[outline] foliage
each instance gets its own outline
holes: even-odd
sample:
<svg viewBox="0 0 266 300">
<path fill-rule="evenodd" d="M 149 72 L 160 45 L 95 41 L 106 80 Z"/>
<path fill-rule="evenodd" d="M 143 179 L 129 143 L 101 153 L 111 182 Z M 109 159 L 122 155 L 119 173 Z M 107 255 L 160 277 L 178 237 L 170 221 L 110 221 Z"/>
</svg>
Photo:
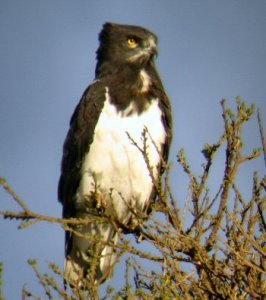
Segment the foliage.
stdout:
<svg viewBox="0 0 266 300">
<path fill-rule="evenodd" d="M 145 223 L 133 234 L 146 240 L 154 251 L 146 252 L 131 244 L 123 237 L 116 247 L 120 254 L 127 252 L 131 254 L 126 262 L 125 285 L 119 292 L 108 286 L 104 299 L 112 298 L 117 299 L 262 299 L 266 294 L 266 265 L 265 261 L 266 253 L 265 189 L 266 185 L 266 177 L 260 178 L 256 171 L 251 179 L 253 183 L 252 196 L 248 200 L 240 191 L 237 182 L 237 176 L 241 165 L 260 156 L 262 151 L 266 163 L 264 134 L 260 116 L 258 111 L 258 118 L 262 143 L 262 149 L 254 149 L 251 154 L 243 155 L 242 127 L 254 115 L 254 106 L 248 107 L 237 98 L 237 109 L 235 113 L 226 108 L 224 99 L 221 103 L 224 123 L 224 132 L 215 145 L 206 144 L 202 151 L 206 161 L 201 176 L 196 176 L 191 169 L 183 149 L 178 152 L 177 159 L 189 179 L 189 195 L 185 201 L 185 210 L 181 211 L 170 190 L 167 176 L 161 179 L 161 183 L 157 188 L 159 195 L 159 200 L 153 204 L 149 220 Z M 99 299 L 98 288 L 94 283 L 83 282 L 89 291 L 85 291 L 75 282 L 67 282 L 68 289 L 64 289 L 58 282 L 62 282 L 64 275 L 60 268 L 53 263 L 48 264 L 52 274 L 42 274 L 39 270 L 37 261 L 30 258 L 29 262 L 45 292 L 48 299 Z M 0 183 L 8 192 L 21 208 L 21 212 L 6 211 L 0 213 L 4 218 L 21 220 L 20 227 L 24 228 L 41 221 L 56 222 L 62 224 L 65 229 L 73 230 L 72 224 L 85 224 L 88 220 L 71 219 L 67 220 L 45 216 L 32 212 L 2 177 Z M 219 149 L 225 149 L 225 163 L 223 177 L 217 192 L 208 188 L 213 164 L 215 160 L 215 155 Z M 158 266 L 152 271 L 145 270 L 141 264 L 142 259 L 147 260 Z M 23 286 L 23 299 L 41 299 Z M 186 224 L 185 220 L 191 220 L 190 224 Z"/>
</svg>

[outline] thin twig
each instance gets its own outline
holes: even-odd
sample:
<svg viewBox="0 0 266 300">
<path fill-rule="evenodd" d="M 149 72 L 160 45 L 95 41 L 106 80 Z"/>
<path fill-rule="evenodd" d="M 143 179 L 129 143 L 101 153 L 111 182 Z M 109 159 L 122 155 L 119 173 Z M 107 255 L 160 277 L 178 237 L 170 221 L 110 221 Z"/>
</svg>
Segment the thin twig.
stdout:
<svg viewBox="0 0 266 300">
<path fill-rule="evenodd" d="M 266 141 L 264 133 L 264 129 L 263 127 L 261 114 L 259 109 L 257 109 L 257 116 L 259 127 L 261 140 L 264 156 L 264 161 L 266 167 Z"/>
<path fill-rule="evenodd" d="M 9 184 L 3 177 L 0 177 L 0 185 L 4 186 L 3 187 L 13 198 L 25 212 L 26 212 L 30 211 L 26 204 L 25 203 L 22 198 L 19 197 Z"/>
</svg>

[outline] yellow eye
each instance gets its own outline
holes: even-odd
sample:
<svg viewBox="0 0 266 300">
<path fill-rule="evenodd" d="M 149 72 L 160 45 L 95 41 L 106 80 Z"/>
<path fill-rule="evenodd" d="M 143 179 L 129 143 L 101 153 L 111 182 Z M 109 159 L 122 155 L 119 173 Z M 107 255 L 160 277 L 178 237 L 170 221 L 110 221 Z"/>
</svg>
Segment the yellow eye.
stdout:
<svg viewBox="0 0 266 300">
<path fill-rule="evenodd" d="M 129 46 L 129 47 L 134 48 L 137 46 L 137 42 L 136 39 L 132 38 L 128 38 L 127 42 Z"/>
</svg>

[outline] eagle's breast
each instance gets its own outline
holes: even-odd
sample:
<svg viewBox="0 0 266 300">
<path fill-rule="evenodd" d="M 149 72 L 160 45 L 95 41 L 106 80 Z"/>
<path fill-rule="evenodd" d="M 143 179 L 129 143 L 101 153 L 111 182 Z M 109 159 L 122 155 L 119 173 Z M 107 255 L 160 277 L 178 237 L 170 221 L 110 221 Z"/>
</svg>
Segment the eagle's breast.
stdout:
<svg viewBox="0 0 266 300">
<path fill-rule="evenodd" d="M 82 168 L 81 180 L 77 193 L 77 202 L 82 201 L 96 191 L 104 201 L 107 206 L 111 207 L 115 216 L 125 225 L 132 216 L 130 209 L 134 209 L 137 211 L 145 211 L 148 205 L 153 189 L 153 184 L 152 177 L 156 180 L 158 177 L 158 167 L 161 160 L 160 153 L 162 146 L 165 142 L 166 134 L 162 121 L 162 113 L 158 104 L 160 99 L 152 99 L 145 104 L 145 109 L 139 113 L 133 99 L 125 110 L 118 110 L 116 106 L 112 103 L 108 88 L 106 87 L 104 106 L 95 129 L 93 141 L 88 152 L 85 157 Z M 145 146 L 150 167 L 150 171 L 140 149 L 143 150 Z M 147 81 L 146 74 L 142 72 L 144 88 L 145 91 L 147 87 Z"/>
</svg>

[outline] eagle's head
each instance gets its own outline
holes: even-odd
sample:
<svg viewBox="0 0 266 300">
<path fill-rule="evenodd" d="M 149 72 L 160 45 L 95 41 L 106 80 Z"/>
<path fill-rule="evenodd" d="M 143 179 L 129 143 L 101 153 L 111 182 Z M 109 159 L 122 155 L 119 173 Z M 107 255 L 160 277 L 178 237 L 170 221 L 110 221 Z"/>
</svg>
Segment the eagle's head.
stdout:
<svg viewBox="0 0 266 300">
<path fill-rule="evenodd" d="M 123 25 L 111 23 L 105 23 L 102 30 L 99 35 L 99 40 L 100 44 L 97 53 L 97 57 L 96 76 L 103 73 L 105 74 L 111 72 L 115 69 L 117 69 L 132 65 L 137 66 L 141 68 L 152 61 L 155 54 L 157 54 L 157 37 L 151 32 L 141 27 L 128 25 Z"/>
</svg>

